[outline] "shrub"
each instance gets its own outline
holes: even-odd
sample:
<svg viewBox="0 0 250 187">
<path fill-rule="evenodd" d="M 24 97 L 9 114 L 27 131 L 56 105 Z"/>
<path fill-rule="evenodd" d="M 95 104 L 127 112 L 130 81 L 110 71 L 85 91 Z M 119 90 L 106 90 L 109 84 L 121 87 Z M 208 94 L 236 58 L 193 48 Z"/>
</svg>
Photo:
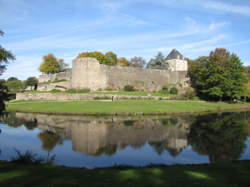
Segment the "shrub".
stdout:
<svg viewBox="0 0 250 187">
<path fill-rule="evenodd" d="M 38 157 L 36 153 L 34 153 L 31 151 L 27 151 L 23 153 L 16 149 L 14 149 L 16 153 L 16 156 L 11 158 L 11 162 L 18 164 L 49 164 L 53 164 L 55 160 L 56 156 L 54 155 L 50 156 L 49 154 L 46 158 Z"/>
<path fill-rule="evenodd" d="M 178 89 L 176 87 L 172 87 L 169 92 L 171 94 L 176 94 L 174 95 L 178 94 Z"/>
<path fill-rule="evenodd" d="M 56 93 L 61 92 L 61 90 L 56 89 L 52 89 L 51 92 Z"/>
<path fill-rule="evenodd" d="M 105 91 L 113 91 L 113 88 L 105 88 Z"/>
<path fill-rule="evenodd" d="M 135 91 L 134 87 L 130 85 L 126 85 L 125 87 L 124 85 L 124 91 L 131 92 L 131 91 Z"/>
<path fill-rule="evenodd" d="M 86 93 L 90 92 L 90 89 L 88 88 L 85 88 L 81 89 L 70 89 L 65 92 L 69 93 Z"/>
<path fill-rule="evenodd" d="M 182 93 L 183 97 L 184 97 L 191 100 L 192 98 L 193 100 L 196 95 L 196 93 L 194 89 L 192 88 L 188 88 L 185 92 L 183 95 Z"/>
</svg>

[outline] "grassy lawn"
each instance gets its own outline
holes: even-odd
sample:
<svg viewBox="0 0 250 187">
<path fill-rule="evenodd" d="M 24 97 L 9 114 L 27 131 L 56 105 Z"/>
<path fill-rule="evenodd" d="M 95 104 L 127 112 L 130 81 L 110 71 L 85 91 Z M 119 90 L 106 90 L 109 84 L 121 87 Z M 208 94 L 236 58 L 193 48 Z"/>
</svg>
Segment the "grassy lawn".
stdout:
<svg viewBox="0 0 250 187">
<path fill-rule="evenodd" d="M 107 187 L 116 186 L 122 187 L 124 186 L 135 187 L 139 186 L 143 187 L 148 186 L 152 186 L 191 187 L 195 186 L 200 187 L 228 187 L 232 186 L 237 187 L 245 187 L 250 186 L 250 161 L 239 161 L 232 163 L 226 163 L 206 165 L 190 165 L 160 166 L 156 166 L 141 168 L 130 168 L 116 169 L 112 168 L 88 170 L 79 168 L 71 168 L 55 166 L 37 165 L 21 165 L 10 163 L 6 163 L 4 162 L 0 163 L 0 186 L 14 187 L 41 186 L 94 186 L 92 187 L 98 186 Z"/>
<path fill-rule="evenodd" d="M 231 104 L 220 102 L 216 103 L 212 102 L 196 101 L 182 101 L 144 100 L 123 100 L 119 101 L 58 101 L 19 101 L 7 104 L 7 110 L 10 111 L 36 112 L 55 113 L 66 113 L 79 114 L 83 113 L 90 114 L 111 114 L 118 113 L 136 114 L 140 113 L 149 114 L 180 113 L 189 112 L 202 112 L 209 111 L 243 109 L 250 108 L 250 104 L 247 103 Z"/>
</svg>

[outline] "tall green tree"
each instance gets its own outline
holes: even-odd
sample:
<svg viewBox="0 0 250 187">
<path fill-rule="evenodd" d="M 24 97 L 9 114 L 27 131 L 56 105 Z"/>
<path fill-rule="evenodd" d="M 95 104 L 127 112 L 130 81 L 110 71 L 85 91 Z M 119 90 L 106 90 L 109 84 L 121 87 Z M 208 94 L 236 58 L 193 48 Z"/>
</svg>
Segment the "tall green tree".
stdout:
<svg viewBox="0 0 250 187">
<path fill-rule="evenodd" d="M 168 64 L 165 59 L 165 56 L 160 52 L 154 57 L 156 58 L 152 58 L 149 62 L 148 61 L 147 68 L 156 69 L 168 69 Z"/>
<path fill-rule="evenodd" d="M 40 71 L 46 74 L 51 74 L 60 72 L 60 67 L 59 60 L 52 54 L 48 54 L 43 57 L 43 61 L 39 68 Z"/>
<path fill-rule="evenodd" d="M 195 88 L 198 95 L 206 99 L 219 100 L 230 100 L 238 98 L 245 95 L 245 86 L 246 78 L 244 72 L 244 68 L 242 63 L 236 54 L 231 54 L 225 49 L 219 48 L 211 52 L 209 56 L 201 57 L 189 63 L 189 71 L 188 73 L 191 79 L 191 85 Z"/>
<path fill-rule="evenodd" d="M 0 74 L 1 76 L 6 69 L 7 64 L 11 61 L 15 60 L 15 56 L 9 51 L 4 48 L 0 45 Z M 4 110 L 5 110 L 4 100 L 6 100 L 8 96 L 7 92 L 7 88 L 3 83 L 3 81 L 0 81 L 0 113 Z M 0 36 L 3 36 L 4 32 L 0 30 Z"/>
</svg>

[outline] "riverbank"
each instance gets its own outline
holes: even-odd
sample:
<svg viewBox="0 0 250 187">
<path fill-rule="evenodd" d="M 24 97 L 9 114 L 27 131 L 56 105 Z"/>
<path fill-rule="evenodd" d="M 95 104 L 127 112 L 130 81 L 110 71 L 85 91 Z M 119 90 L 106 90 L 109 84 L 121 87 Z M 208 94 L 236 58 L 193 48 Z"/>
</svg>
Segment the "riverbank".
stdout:
<svg viewBox="0 0 250 187">
<path fill-rule="evenodd" d="M 54 114 L 70 114 L 93 115 L 156 115 L 167 114 L 184 113 L 207 112 L 217 112 L 226 111 L 243 110 L 250 109 L 250 103 L 244 103 L 232 104 L 221 102 L 216 102 L 194 101 L 170 101 L 134 100 L 129 100 L 113 101 L 108 100 L 104 101 L 18 101 L 7 104 L 7 111 L 39 113 Z"/>
<path fill-rule="evenodd" d="M 122 167 L 97 169 L 89 170 L 88 169 L 64 167 L 60 166 L 36 165 L 24 165 L 4 162 L 0 162 L 0 186 L 17 187 L 36 186 L 103 186 L 101 187 L 108 186 L 134 186 L 132 187 L 141 186 L 174 186 L 176 187 L 185 186 L 224 187 L 232 186 L 237 187 L 246 187 L 250 185 L 250 161 L 237 161 L 232 163 L 209 164 L 199 165 L 184 165 L 162 166 L 154 166 L 139 168 L 127 167 L 129 168 Z"/>
</svg>

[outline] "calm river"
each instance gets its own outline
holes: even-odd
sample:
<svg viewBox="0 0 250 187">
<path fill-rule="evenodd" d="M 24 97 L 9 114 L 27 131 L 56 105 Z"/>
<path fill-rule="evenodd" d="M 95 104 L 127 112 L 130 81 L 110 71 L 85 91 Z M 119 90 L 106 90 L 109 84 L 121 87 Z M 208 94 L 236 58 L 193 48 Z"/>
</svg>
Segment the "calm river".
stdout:
<svg viewBox="0 0 250 187">
<path fill-rule="evenodd" d="M 5 116 L 0 117 L 0 160 L 9 160 L 16 155 L 15 149 L 24 152 L 28 150 L 38 154 L 39 156 L 46 157 L 48 154 L 56 156 L 55 163 L 59 165 L 90 168 L 101 167 L 106 167 L 116 165 L 124 165 L 143 166 L 153 164 L 193 164 L 250 159 L 250 112 L 241 112 L 237 113 L 226 113 L 216 114 L 194 115 L 135 117 L 95 117 L 52 115 L 21 113 L 11 113 Z"/>
</svg>

